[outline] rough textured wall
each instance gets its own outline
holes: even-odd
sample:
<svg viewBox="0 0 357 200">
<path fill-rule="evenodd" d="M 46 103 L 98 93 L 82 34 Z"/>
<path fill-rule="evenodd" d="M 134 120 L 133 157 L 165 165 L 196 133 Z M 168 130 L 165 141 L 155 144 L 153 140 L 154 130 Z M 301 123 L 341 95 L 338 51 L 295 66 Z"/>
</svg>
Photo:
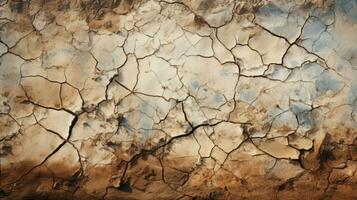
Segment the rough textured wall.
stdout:
<svg viewBox="0 0 357 200">
<path fill-rule="evenodd" d="M 111 200 L 120 199 L 128 200 L 219 199 L 260 199 L 357 200 L 357 4 L 355 0 L 320 1 L 284 0 L 184 0 L 180 1 L 166 0 L 0 0 L 0 130 L 1 170 L 0 199 L 48 200 L 59 199 Z"/>
</svg>

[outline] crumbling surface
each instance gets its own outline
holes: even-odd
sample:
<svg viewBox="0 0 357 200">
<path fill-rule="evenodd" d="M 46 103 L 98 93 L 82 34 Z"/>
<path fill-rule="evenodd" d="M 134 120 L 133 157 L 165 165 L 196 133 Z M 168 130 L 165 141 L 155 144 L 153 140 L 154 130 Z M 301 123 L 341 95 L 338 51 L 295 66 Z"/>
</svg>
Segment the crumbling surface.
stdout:
<svg viewBox="0 0 357 200">
<path fill-rule="evenodd" d="M 0 199 L 163 199 L 333 199 L 340 200 L 357 199 L 357 46 L 357 3 L 353 0 L 320 1 L 282 0 L 112 0 L 0 0 L 0 160 L 1 170 Z"/>
</svg>

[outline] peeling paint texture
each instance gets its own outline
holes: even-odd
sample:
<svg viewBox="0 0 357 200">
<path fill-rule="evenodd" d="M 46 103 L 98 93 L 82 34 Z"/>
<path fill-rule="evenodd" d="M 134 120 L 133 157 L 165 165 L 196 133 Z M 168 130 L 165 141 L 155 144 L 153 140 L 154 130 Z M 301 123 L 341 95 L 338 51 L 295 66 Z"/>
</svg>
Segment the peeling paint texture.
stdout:
<svg viewBox="0 0 357 200">
<path fill-rule="evenodd" d="M 351 0 L 79 0 L 0 0 L 0 199 L 13 200 L 202 200 L 353 200 L 357 198 L 357 0 Z"/>
</svg>

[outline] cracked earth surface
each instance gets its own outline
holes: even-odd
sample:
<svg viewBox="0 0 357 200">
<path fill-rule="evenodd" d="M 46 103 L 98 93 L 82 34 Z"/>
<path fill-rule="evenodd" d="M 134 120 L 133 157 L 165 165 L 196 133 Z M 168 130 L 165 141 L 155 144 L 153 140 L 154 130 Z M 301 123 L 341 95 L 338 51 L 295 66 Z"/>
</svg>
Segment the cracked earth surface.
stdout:
<svg viewBox="0 0 357 200">
<path fill-rule="evenodd" d="M 263 199 L 331 199 L 342 200 L 357 199 L 357 47 L 357 4 L 355 0 L 318 1 L 286 0 L 256 0 L 252 1 L 230 0 L 102 0 L 0 0 L 0 160 L 1 170 L 0 199 L 83 199 L 90 200 L 141 199 Z"/>
</svg>

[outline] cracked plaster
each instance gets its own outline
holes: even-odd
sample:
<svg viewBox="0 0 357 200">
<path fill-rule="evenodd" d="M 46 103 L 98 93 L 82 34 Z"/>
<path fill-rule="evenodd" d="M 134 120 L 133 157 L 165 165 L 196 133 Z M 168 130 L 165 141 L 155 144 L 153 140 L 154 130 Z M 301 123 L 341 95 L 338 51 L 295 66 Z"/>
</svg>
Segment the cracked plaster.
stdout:
<svg viewBox="0 0 357 200">
<path fill-rule="evenodd" d="M 0 199 L 176 199 L 357 199 L 357 113 L 357 36 L 357 2 L 352 0 L 330 1 L 272 0 L 245 1 L 235 0 L 78 0 L 74 1 L 12 0 L 0 0 Z"/>
</svg>

